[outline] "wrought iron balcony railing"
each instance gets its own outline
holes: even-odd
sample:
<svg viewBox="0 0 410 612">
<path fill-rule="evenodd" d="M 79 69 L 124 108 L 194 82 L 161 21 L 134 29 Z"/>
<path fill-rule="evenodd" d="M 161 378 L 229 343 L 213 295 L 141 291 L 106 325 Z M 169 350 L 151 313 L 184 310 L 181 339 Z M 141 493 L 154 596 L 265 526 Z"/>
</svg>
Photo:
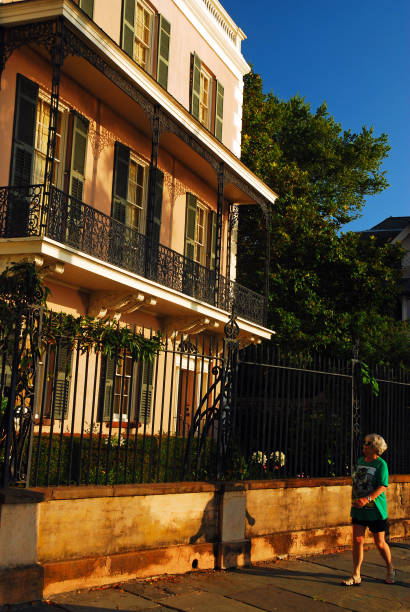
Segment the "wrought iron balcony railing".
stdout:
<svg viewBox="0 0 410 612">
<path fill-rule="evenodd" d="M 150 279 L 158 283 L 230 312 L 234 302 L 236 314 L 259 324 L 265 323 L 265 301 L 264 297 L 187 258 L 179 253 L 161 244 L 151 245 L 146 236 L 56 188 L 52 188 L 50 196 L 43 198 L 43 185 L 32 185 L 23 187 L 0 187 L 0 238 L 44 236 L 127 270 Z"/>
</svg>

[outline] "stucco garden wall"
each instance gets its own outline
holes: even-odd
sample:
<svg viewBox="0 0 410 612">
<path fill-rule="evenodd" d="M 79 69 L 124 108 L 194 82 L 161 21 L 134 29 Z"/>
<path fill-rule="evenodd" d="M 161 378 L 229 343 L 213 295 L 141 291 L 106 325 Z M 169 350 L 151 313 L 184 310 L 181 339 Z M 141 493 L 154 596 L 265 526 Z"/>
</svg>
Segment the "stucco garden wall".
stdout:
<svg viewBox="0 0 410 612">
<path fill-rule="evenodd" d="M 342 550 L 350 546 L 349 508 L 351 488 L 349 478 L 243 482 L 237 483 L 171 483 L 167 484 L 75 487 L 2 491 L 0 523 L 0 603 L 12 603 L 31 600 L 78 588 L 114 583 L 133 578 L 219 567 L 233 567 L 270 559 Z M 391 539 L 399 539 L 410 534 L 410 476 L 392 476 L 388 496 Z"/>
</svg>

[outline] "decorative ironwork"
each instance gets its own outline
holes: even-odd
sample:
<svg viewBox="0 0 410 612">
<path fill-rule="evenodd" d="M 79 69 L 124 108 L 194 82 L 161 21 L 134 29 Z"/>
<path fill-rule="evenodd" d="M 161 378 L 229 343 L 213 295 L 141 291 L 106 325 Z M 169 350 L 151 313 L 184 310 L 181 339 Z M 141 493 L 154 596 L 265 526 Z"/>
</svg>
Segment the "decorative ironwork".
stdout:
<svg viewBox="0 0 410 612">
<path fill-rule="evenodd" d="M 222 235 L 222 221 L 224 202 L 224 163 L 221 162 L 218 169 L 217 198 L 217 206 L 216 229 L 215 252 L 215 264 L 214 264 L 217 275 L 217 281 L 215 289 L 215 300 L 218 301 L 219 287 L 220 284 L 219 277 L 221 270 L 221 257 Z"/>
<path fill-rule="evenodd" d="M 234 305 L 236 315 L 263 325 L 264 319 L 264 297 L 228 279 L 212 270 L 161 244 L 153 245 L 148 243 L 146 236 L 92 207 L 58 189 L 53 187 L 45 203 L 42 204 L 43 185 L 35 185 L 26 187 L 0 187 L 0 238 L 35 236 L 44 235 L 54 240 L 136 274 L 147 277 L 158 283 L 229 312 Z M 218 297 L 215 301 L 215 288 L 219 279 Z M 40 223 L 42 214 L 44 225 Z M 148 261 L 148 267 L 143 263 Z"/>
<path fill-rule="evenodd" d="M 160 135 L 160 114 L 159 107 L 156 105 L 152 121 L 152 144 L 150 166 L 148 186 L 147 216 L 146 227 L 146 236 L 149 248 L 146 252 L 146 263 L 145 261 L 146 270 L 148 271 L 150 263 L 149 256 L 150 249 L 158 246 L 155 243 L 159 241 L 159 235 L 154 239 L 154 221 L 157 196 L 157 171 Z"/>
<path fill-rule="evenodd" d="M 1 403 L 6 405 L 0 420 L 0 433 L 1 481 L 1 486 L 5 488 L 19 483 L 28 486 L 31 465 L 34 415 L 34 406 L 36 382 L 39 370 L 39 347 L 42 319 L 42 308 L 26 306 L 20 303 L 17 307 L 14 329 L 10 338 L 2 338 L 2 346 L 11 346 L 11 352 L 2 354 L 0 393 Z M 9 369 L 8 385 L 6 374 Z"/>
<path fill-rule="evenodd" d="M 55 36 L 55 30 L 56 20 L 49 20 L 42 22 L 35 22 L 9 28 L 2 27 L 1 41 L 0 74 L 0 79 L 3 72 L 6 62 L 14 51 L 20 47 L 31 42 L 37 42 L 43 45 L 49 52 L 53 47 Z"/>
<path fill-rule="evenodd" d="M 195 469 L 196 474 L 200 473 L 201 459 L 206 440 L 211 430 L 217 429 L 216 469 L 217 479 L 223 478 L 225 459 L 228 451 L 232 429 L 233 393 L 233 386 L 234 374 L 237 370 L 239 345 L 237 338 L 239 334 L 239 329 L 233 309 L 230 319 L 225 326 L 225 335 L 221 364 L 214 367 L 212 371 L 214 379 L 212 384 L 202 398 L 192 420 L 185 456 L 185 471 L 190 472 L 191 468 L 192 449 L 194 440 L 197 439 L 197 459 Z"/>
<path fill-rule="evenodd" d="M 40 235 L 41 229 L 41 219 L 42 203 L 43 185 L 30 185 L 32 186 L 14 187 L 4 187 L 0 188 L 0 237 L 5 237 L 9 238 L 16 237 L 36 236 Z"/>
<path fill-rule="evenodd" d="M 269 214 L 270 202 L 265 198 L 247 182 L 243 178 L 238 175 L 230 168 L 225 168 L 225 184 L 231 183 L 238 187 L 242 191 L 258 204 L 263 212 L 266 226 L 269 218 Z"/>
<path fill-rule="evenodd" d="M 233 204 L 229 204 L 228 223 L 227 251 L 226 264 L 226 278 L 230 281 L 231 264 L 232 242 L 232 235 L 235 228 L 237 228 L 239 217 L 239 210 L 238 206 Z"/>
<path fill-rule="evenodd" d="M 80 56 L 91 64 L 139 105 L 148 117 L 152 118 L 154 114 L 154 103 L 140 90 L 132 83 L 116 68 L 104 60 L 104 58 L 90 47 L 71 30 L 66 27 L 64 35 L 64 49 L 66 55 Z"/>
</svg>

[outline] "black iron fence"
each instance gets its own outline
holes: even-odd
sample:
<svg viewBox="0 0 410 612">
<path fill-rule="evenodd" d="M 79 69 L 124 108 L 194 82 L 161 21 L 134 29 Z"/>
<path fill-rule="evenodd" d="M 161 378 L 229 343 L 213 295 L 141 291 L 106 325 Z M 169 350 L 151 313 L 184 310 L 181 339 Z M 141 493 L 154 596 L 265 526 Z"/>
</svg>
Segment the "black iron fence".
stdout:
<svg viewBox="0 0 410 612">
<path fill-rule="evenodd" d="M 374 369 L 380 388 L 377 398 L 362 381 L 359 361 L 335 359 L 318 355 L 306 357 L 284 355 L 269 343 L 242 348 L 232 335 L 223 339 L 208 337 L 165 337 L 152 362 L 136 360 L 124 351 L 105 355 L 61 336 L 31 360 L 22 351 L 31 341 L 38 344 L 42 312 L 34 311 L 23 317 L 0 359 L 0 395 L 1 403 L 0 464 L 3 483 L 35 486 L 161 482 L 191 480 L 330 477 L 350 475 L 365 435 L 374 431 L 384 436 L 390 446 L 386 456 L 391 473 L 410 473 L 410 462 L 407 449 L 410 417 L 410 381 L 408 373 L 384 369 Z M 33 331 L 22 339 L 22 331 L 28 324 Z M 153 331 L 145 329 L 143 333 L 149 337 Z"/>
<path fill-rule="evenodd" d="M 56 241 L 159 283 L 165 286 L 230 312 L 234 304 L 236 315 L 261 324 L 265 323 L 265 301 L 264 297 L 187 258 L 183 255 L 163 245 L 150 245 L 143 234 L 58 189 L 53 187 L 49 196 L 45 200 L 41 184 L 21 187 L 0 187 L 0 238 L 36 236 L 46 236 Z"/>
<path fill-rule="evenodd" d="M 410 461 L 406 446 L 410 431 L 410 376 L 408 371 L 376 367 L 371 371 L 379 386 L 379 392 L 376 396 L 370 384 L 363 383 L 361 361 L 340 359 L 317 354 L 296 356 L 284 353 L 268 343 L 258 346 L 251 346 L 241 351 L 233 390 L 234 402 L 232 439 L 239 450 L 239 455 L 247 458 L 245 470 L 248 476 L 264 478 L 275 476 L 304 478 L 311 477 L 328 477 L 349 475 L 361 452 L 364 436 L 375 431 L 385 438 L 390 447 L 384 456 L 392 473 L 410 473 Z"/>
</svg>

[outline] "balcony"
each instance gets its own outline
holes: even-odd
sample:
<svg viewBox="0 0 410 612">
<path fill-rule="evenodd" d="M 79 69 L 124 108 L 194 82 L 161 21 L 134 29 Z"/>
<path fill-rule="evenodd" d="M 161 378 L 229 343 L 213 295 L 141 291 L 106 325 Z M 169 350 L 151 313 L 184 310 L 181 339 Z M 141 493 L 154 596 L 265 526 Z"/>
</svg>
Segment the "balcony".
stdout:
<svg viewBox="0 0 410 612">
<path fill-rule="evenodd" d="M 151 245 L 145 236 L 109 216 L 53 187 L 49 197 L 44 198 L 43 185 L 32 185 L 21 187 L 0 187 L 0 238 L 17 238 L 43 236 L 177 291 L 230 313 L 234 304 L 236 315 L 263 326 L 265 322 L 265 301 L 264 297 L 183 256 L 179 253 L 161 244 Z"/>
</svg>

